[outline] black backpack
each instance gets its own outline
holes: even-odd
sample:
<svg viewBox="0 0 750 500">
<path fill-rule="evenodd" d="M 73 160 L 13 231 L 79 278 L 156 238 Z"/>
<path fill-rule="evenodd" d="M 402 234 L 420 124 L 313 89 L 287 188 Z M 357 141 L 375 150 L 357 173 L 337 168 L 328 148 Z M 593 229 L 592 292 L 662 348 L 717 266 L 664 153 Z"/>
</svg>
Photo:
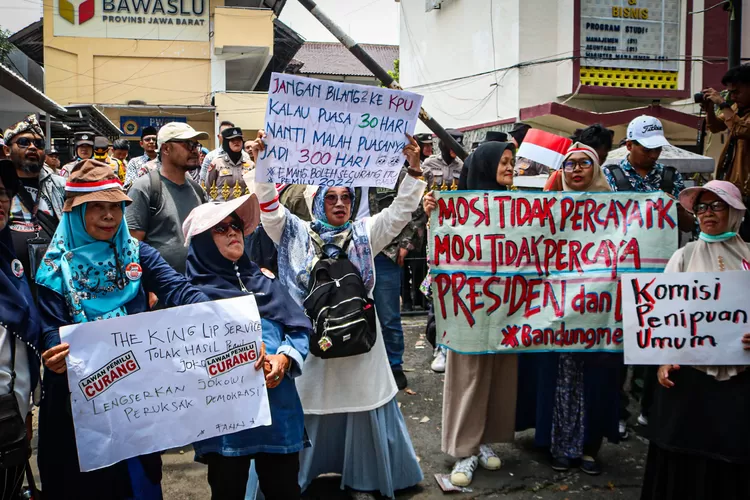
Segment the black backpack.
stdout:
<svg viewBox="0 0 750 500">
<path fill-rule="evenodd" d="M 633 187 L 629 180 L 619 165 L 609 165 L 607 166 L 615 181 L 616 187 L 618 192 L 628 191 L 632 191 Z M 660 185 L 660 190 L 670 194 L 673 192 L 677 173 L 675 167 L 669 166 L 664 166 L 662 179 Z"/>
<path fill-rule="evenodd" d="M 310 340 L 310 353 L 323 359 L 339 358 L 359 355 L 369 352 L 375 343 L 377 335 L 374 302 L 370 300 L 359 271 L 348 258 L 346 251 L 352 239 L 351 234 L 344 244 L 337 258 L 321 258 L 315 265 L 311 273 L 307 296 L 303 302 L 305 312 L 312 322 L 313 330 Z M 319 249 L 318 255 L 322 255 L 323 241 L 316 235 L 311 235 L 313 242 Z"/>
</svg>

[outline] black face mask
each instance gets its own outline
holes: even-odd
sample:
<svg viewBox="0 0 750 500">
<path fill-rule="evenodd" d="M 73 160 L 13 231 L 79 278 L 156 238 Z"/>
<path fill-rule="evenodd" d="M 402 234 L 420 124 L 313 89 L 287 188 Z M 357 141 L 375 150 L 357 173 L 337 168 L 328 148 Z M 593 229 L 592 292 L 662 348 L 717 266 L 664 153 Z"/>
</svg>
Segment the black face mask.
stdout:
<svg viewBox="0 0 750 500">
<path fill-rule="evenodd" d="M 234 164 L 238 163 L 242 156 L 242 149 L 238 152 L 233 152 L 230 146 L 230 139 L 223 139 L 222 145 L 222 149 L 226 152 L 230 159 Z"/>
</svg>

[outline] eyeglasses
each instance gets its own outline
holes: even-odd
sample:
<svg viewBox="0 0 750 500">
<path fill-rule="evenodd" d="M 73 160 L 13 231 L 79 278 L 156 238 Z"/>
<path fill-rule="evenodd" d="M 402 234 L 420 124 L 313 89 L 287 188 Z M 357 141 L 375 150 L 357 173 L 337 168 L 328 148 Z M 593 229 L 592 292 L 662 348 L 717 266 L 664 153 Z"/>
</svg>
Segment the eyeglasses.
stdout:
<svg viewBox="0 0 750 500">
<path fill-rule="evenodd" d="M 710 203 L 699 203 L 694 206 L 694 213 L 698 215 L 704 214 L 706 212 L 710 209 L 713 213 L 724 211 L 728 209 L 728 204 L 721 200 L 716 200 Z"/>
<path fill-rule="evenodd" d="M 241 225 L 237 221 L 233 221 L 228 223 L 220 223 L 216 225 L 212 228 L 212 231 L 217 234 L 225 234 L 230 228 L 235 231 L 241 233 L 243 229 Z"/>
<path fill-rule="evenodd" d="M 38 149 L 45 149 L 45 139 L 33 139 L 22 137 L 16 140 L 14 144 L 18 145 L 19 147 L 24 149 L 28 148 L 32 144 Z"/>
<path fill-rule="evenodd" d="M 579 166 L 583 170 L 587 170 L 593 167 L 593 162 L 589 159 L 583 159 L 577 161 L 573 160 L 569 160 L 565 161 L 564 166 L 564 171 L 571 172 L 575 171 L 576 167 Z"/>
<path fill-rule="evenodd" d="M 351 204 L 351 194 L 345 193 L 340 195 L 332 194 L 327 194 L 324 198 L 326 204 L 332 206 L 336 205 L 339 200 L 344 204 Z"/>
<path fill-rule="evenodd" d="M 168 141 L 168 142 L 173 143 L 178 143 L 183 145 L 187 147 L 187 149 L 191 151 L 193 150 L 201 147 L 200 143 L 195 141 L 187 140 L 176 140 L 172 141 Z"/>
<path fill-rule="evenodd" d="M 148 136 L 142 138 L 142 142 L 146 142 L 148 143 L 157 141 L 157 137 L 155 136 Z"/>
<path fill-rule="evenodd" d="M 13 194 L 12 192 L 6 189 L 2 188 L 0 188 L 0 201 L 4 202 L 8 202 L 12 198 Z"/>
</svg>

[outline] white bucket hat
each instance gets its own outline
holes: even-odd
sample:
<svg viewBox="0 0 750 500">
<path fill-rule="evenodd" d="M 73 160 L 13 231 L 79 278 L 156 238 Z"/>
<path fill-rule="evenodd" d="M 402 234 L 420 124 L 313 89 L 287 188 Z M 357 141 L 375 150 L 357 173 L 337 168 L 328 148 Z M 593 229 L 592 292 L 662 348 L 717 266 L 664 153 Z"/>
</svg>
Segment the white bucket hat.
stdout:
<svg viewBox="0 0 750 500">
<path fill-rule="evenodd" d="M 182 227 L 185 240 L 185 247 L 189 246 L 192 237 L 209 230 L 234 212 L 241 218 L 244 224 L 243 232 L 246 236 L 253 232 L 260 222 L 260 208 L 256 194 L 250 194 L 224 203 L 209 203 L 201 205 L 192 210 L 184 222 Z"/>
</svg>

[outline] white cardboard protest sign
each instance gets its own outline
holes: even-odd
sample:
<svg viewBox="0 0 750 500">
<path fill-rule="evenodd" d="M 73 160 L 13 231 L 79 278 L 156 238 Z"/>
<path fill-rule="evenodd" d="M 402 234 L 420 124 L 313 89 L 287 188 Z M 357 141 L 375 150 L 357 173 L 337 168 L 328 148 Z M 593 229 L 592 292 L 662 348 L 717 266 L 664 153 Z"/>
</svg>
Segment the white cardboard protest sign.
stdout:
<svg viewBox="0 0 750 500">
<path fill-rule="evenodd" d="M 70 344 L 70 354 L 67 359 L 67 371 L 80 467 L 83 472 L 108 466 L 128 458 L 181 446 L 212 437 L 272 424 L 263 370 L 256 371 L 254 365 L 261 348 L 261 321 L 255 300 L 252 295 L 105 320 L 61 327 L 61 340 Z"/>
<path fill-rule="evenodd" d="M 285 74 L 272 73 L 265 120 L 266 148 L 261 154 L 257 166 L 256 181 L 267 182 L 333 186 L 357 186 L 394 187 L 405 159 L 402 149 L 409 143 L 405 133 L 413 134 L 423 97 L 413 93 L 384 88 L 314 79 Z"/>
<path fill-rule="evenodd" d="M 696 365 L 750 365 L 750 352 L 743 351 L 742 336 L 746 333 L 750 333 L 748 299 L 750 295 L 750 273 L 743 271 L 702 273 L 624 274 L 621 281 L 623 301 L 624 350 L 626 364 L 650 365 L 673 364 Z"/>
</svg>

